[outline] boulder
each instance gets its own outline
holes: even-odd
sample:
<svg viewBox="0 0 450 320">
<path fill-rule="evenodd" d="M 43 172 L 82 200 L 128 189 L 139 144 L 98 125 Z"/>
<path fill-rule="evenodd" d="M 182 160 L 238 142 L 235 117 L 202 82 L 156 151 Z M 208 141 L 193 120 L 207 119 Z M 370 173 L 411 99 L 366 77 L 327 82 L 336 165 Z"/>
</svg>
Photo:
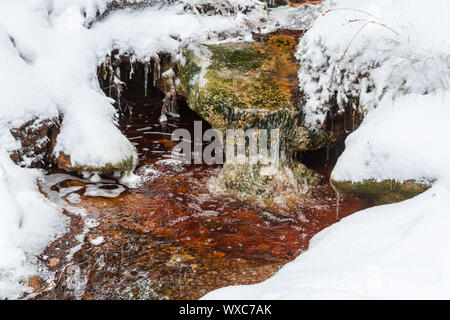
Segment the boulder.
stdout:
<svg viewBox="0 0 450 320">
<path fill-rule="evenodd" d="M 295 151 L 302 151 L 318 149 L 326 146 L 334 142 L 332 133 L 325 131 L 309 130 L 306 126 L 302 126 L 300 118 L 302 99 L 298 85 L 298 73 L 299 67 L 294 56 L 301 32 L 282 30 L 265 36 L 257 36 L 255 42 L 230 43 L 217 45 L 202 45 L 186 50 L 178 66 L 180 82 L 177 89 L 178 93 L 185 96 L 190 107 L 211 124 L 214 129 L 223 131 L 228 128 L 255 129 L 280 129 L 281 139 L 286 150 Z"/>
</svg>

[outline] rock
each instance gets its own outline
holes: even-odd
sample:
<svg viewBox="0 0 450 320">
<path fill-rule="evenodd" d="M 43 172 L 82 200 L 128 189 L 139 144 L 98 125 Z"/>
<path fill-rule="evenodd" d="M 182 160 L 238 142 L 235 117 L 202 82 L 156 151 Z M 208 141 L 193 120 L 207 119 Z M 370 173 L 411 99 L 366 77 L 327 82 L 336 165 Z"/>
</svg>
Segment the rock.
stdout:
<svg viewBox="0 0 450 320">
<path fill-rule="evenodd" d="M 379 181 L 372 179 L 354 183 L 350 181 L 336 181 L 330 178 L 330 183 L 335 190 L 340 193 L 355 196 L 372 201 L 376 204 L 385 204 L 399 202 L 413 197 L 425 191 L 431 187 L 431 183 L 419 182 L 413 179 L 400 182 L 392 179 Z"/>
<path fill-rule="evenodd" d="M 218 178 L 219 184 L 225 186 L 226 189 L 237 192 L 242 195 L 257 196 L 267 199 L 279 196 L 288 196 L 298 194 L 306 194 L 310 189 L 310 187 L 317 185 L 320 181 L 322 177 L 313 170 L 309 169 L 304 165 L 298 162 L 293 162 L 289 163 L 285 163 L 276 170 L 257 164 L 252 165 L 248 164 L 241 165 L 237 164 L 225 164 Z"/>
<path fill-rule="evenodd" d="M 56 137 L 59 132 L 60 121 L 58 118 L 44 119 L 34 118 L 18 127 L 11 129 L 11 133 L 14 138 L 20 142 L 21 146 L 20 148 L 11 152 L 10 156 L 13 161 L 19 165 L 24 167 L 41 168 L 47 167 L 54 162 L 52 154 L 56 141 Z"/>
<path fill-rule="evenodd" d="M 100 173 L 118 171 L 132 171 L 137 165 L 137 159 L 134 159 L 131 155 L 131 157 L 121 162 L 117 163 L 108 163 L 102 167 L 98 167 L 83 165 L 77 163 L 73 164 L 71 160 L 69 155 L 60 152 L 58 157 L 57 162 L 59 168 L 68 171 L 74 171 L 85 172 L 82 174 L 88 176 L 88 172 L 96 173 Z"/>
<path fill-rule="evenodd" d="M 307 129 L 298 126 L 296 109 L 299 103 L 297 74 L 299 67 L 294 58 L 295 49 L 301 32 L 281 31 L 260 38 L 259 41 L 248 43 L 232 43 L 217 45 L 199 46 L 184 52 L 184 57 L 178 67 L 181 81 L 177 91 L 185 96 L 190 107 L 211 124 L 213 128 L 223 131 L 228 128 L 240 128 L 244 129 L 255 128 L 265 129 L 280 128 L 281 136 L 288 150 L 308 150 L 311 144 L 308 140 L 310 136 Z"/>
</svg>

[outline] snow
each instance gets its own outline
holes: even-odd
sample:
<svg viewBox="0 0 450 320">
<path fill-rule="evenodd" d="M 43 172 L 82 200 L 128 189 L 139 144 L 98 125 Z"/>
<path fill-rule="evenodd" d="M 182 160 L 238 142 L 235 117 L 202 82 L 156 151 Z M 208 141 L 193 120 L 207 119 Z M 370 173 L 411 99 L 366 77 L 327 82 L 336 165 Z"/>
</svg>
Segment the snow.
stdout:
<svg viewBox="0 0 450 320">
<path fill-rule="evenodd" d="M 358 212 L 327 228 L 313 237 L 308 250 L 283 268 L 271 278 L 259 284 L 223 288 L 207 294 L 205 299 L 450 299 L 450 259 L 448 255 L 450 218 L 450 151 L 447 145 L 450 135 L 448 120 L 450 113 L 449 70 L 450 60 L 449 22 L 444 15 L 450 9 L 448 0 L 436 0 L 425 3 L 419 0 L 368 0 L 364 1 L 337 0 L 324 3 L 319 17 L 299 45 L 298 56 L 302 63 L 299 78 L 307 96 L 305 123 L 313 128 L 320 128 L 332 96 L 337 90 L 337 100 L 342 110 L 351 98 L 366 114 L 362 125 L 346 139 L 345 151 L 338 160 L 331 176 L 334 180 L 359 182 L 368 179 L 395 179 L 399 181 L 414 179 L 433 184 L 429 190 L 411 199 L 395 204 L 380 206 Z M 367 72 L 365 80 L 354 81 L 361 72 Z"/>
<path fill-rule="evenodd" d="M 305 124 L 317 129 L 321 126 L 330 107 L 330 103 L 335 97 L 342 112 L 347 104 L 352 104 L 350 107 L 364 111 L 376 105 L 386 97 L 395 97 L 409 93 L 425 94 L 430 92 L 449 88 L 449 56 L 450 36 L 448 32 L 448 20 L 442 18 L 442 13 L 450 10 L 450 2 L 443 0 L 436 0 L 426 6 L 422 1 L 398 0 L 363 1 L 353 0 L 337 0 L 325 2 L 322 9 L 324 13 L 317 19 L 313 26 L 305 35 L 298 48 L 297 57 L 302 67 L 299 73 L 300 86 L 304 90 L 307 100 L 305 107 Z M 356 98 L 356 102 L 351 99 Z"/>
</svg>

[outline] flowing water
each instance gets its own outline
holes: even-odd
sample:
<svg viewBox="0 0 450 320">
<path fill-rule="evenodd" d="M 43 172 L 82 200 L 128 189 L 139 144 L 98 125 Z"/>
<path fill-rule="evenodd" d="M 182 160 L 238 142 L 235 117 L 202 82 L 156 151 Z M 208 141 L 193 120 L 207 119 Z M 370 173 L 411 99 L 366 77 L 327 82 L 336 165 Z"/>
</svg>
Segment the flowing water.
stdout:
<svg viewBox="0 0 450 320">
<path fill-rule="evenodd" d="M 192 133 L 194 120 L 202 120 L 184 105 L 180 118 L 169 118 L 169 122 L 162 126 L 158 121 L 161 97 L 154 91 L 151 98 L 135 98 L 131 106 L 132 114 L 122 120 L 121 129 L 139 151 L 140 165 L 137 171 L 146 181 L 137 189 L 125 188 L 112 179 L 103 179 L 100 183 L 94 184 L 77 176 L 60 173 L 49 174 L 41 184 L 42 191 L 54 202 L 66 206 L 65 213 L 71 217 L 70 230 L 66 235 L 49 246 L 41 257 L 42 262 L 53 272 L 47 282 L 39 285 L 32 297 L 43 299 L 196 299 L 214 289 L 225 286 L 260 282 L 271 276 L 283 265 L 305 251 L 312 236 L 342 218 L 368 206 L 364 201 L 341 195 L 339 199 L 327 181 L 334 159 L 318 152 L 305 156 L 303 162 L 325 175 L 321 185 L 307 197 L 300 197 L 291 209 L 282 206 L 270 207 L 225 196 L 214 196 L 209 193 L 207 185 L 209 178 L 217 173 L 221 166 L 185 165 L 171 159 L 170 151 L 174 144 L 170 139 L 170 133 L 177 128 L 188 128 Z M 204 130 L 210 127 L 204 121 Z"/>
</svg>

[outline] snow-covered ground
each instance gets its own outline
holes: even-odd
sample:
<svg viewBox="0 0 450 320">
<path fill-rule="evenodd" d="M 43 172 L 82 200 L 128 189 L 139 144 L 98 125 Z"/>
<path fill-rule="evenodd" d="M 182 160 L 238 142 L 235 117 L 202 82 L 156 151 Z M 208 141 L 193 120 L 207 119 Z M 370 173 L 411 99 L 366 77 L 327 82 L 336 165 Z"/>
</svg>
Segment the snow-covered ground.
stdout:
<svg viewBox="0 0 450 320">
<path fill-rule="evenodd" d="M 110 163 L 117 163 L 132 157 L 137 158 L 135 148 L 121 133 L 116 126 L 116 116 L 113 101 L 104 95 L 99 86 L 97 78 L 97 67 L 113 49 L 134 54 L 136 58 L 148 61 L 159 52 L 169 52 L 176 56 L 182 47 L 193 41 L 200 42 L 217 41 L 218 33 L 235 34 L 238 30 L 242 39 L 251 39 L 250 31 L 260 25 L 263 29 L 262 19 L 269 28 L 274 25 L 268 17 L 263 5 L 257 0 L 230 0 L 216 10 L 223 14 L 207 15 L 194 7 L 208 1 L 143 1 L 149 5 L 142 9 L 105 13 L 112 0 L 0 0 L 0 193 L 1 197 L 0 222 L 0 298 L 17 298 L 27 289 L 23 284 L 30 275 L 42 273 L 36 264 L 35 256 L 58 234 L 65 231 L 66 221 L 56 208 L 39 193 L 36 181 L 42 173 L 36 170 L 20 168 L 13 164 L 7 152 L 20 147 L 10 133 L 10 129 L 34 118 L 44 119 L 62 116 L 63 120 L 61 130 L 56 142 L 55 153 L 63 152 L 70 155 L 72 163 L 97 167 Z M 128 0 L 128 4 L 143 2 L 139 0 Z"/>
<path fill-rule="evenodd" d="M 333 180 L 360 181 L 367 179 L 396 179 L 400 181 L 408 179 L 435 181 L 431 189 L 412 199 L 400 203 L 376 207 L 356 213 L 317 234 L 311 241 L 309 249 L 294 261 L 286 265 L 274 276 L 261 284 L 223 288 L 206 295 L 205 299 L 294 299 L 439 298 L 450 298 L 450 258 L 447 253 L 450 247 L 450 161 L 450 128 L 448 122 L 450 115 L 450 41 L 449 37 L 450 22 L 446 17 L 450 9 L 450 2 L 443 0 L 424 1 L 418 0 L 336 0 L 324 2 L 323 14 L 306 34 L 299 46 L 298 57 L 303 62 L 299 77 L 308 99 L 306 121 L 312 126 L 320 127 L 332 96 L 337 90 L 337 101 L 343 109 L 349 98 L 357 98 L 355 108 L 360 108 L 367 114 L 361 126 L 347 138 L 345 150 L 332 173 Z"/>
</svg>

